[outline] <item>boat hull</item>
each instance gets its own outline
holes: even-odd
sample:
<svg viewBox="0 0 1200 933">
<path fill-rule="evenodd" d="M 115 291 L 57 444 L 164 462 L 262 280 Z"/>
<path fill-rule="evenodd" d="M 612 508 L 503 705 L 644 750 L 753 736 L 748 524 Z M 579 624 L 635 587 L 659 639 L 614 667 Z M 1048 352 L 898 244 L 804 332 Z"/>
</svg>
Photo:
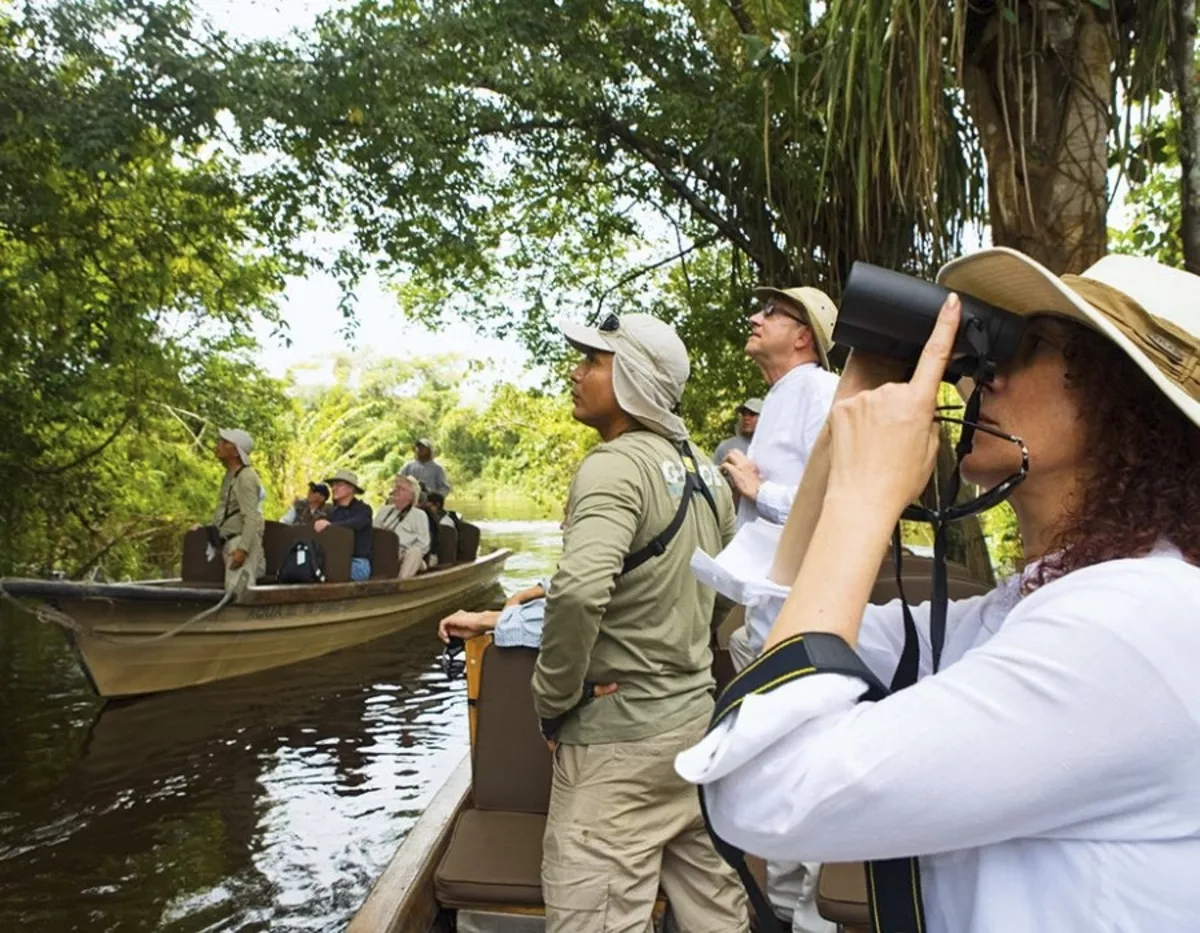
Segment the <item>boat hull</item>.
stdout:
<svg viewBox="0 0 1200 933">
<path fill-rule="evenodd" d="M 98 598 L 54 600 L 56 606 L 81 624 L 70 636 L 83 667 L 97 693 L 105 697 L 122 697 L 172 690 L 263 671 L 312 658 L 375 639 L 455 609 L 479 607 L 488 601 L 508 553 L 504 551 L 482 556 L 478 561 L 406 580 L 311 586 L 264 586 L 247 591 L 241 599 L 207 618 L 159 640 L 150 640 L 171 631 L 207 607 L 189 600 L 137 601 Z"/>
</svg>

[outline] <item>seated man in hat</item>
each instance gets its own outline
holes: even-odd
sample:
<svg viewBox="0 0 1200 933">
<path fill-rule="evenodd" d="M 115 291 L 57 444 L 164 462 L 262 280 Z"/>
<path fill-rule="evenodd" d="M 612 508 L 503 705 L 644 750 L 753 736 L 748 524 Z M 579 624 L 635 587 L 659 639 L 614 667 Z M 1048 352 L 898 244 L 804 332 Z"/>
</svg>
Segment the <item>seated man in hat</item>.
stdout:
<svg viewBox="0 0 1200 933">
<path fill-rule="evenodd" d="M 400 564 L 399 579 L 410 578 L 418 573 L 431 546 L 430 523 L 426 512 L 416 505 L 420 490 L 419 484 L 412 476 L 396 475 L 391 502 L 380 509 L 374 520 L 375 527 L 391 531 L 397 535 L 400 547 Z"/>
<path fill-rule="evenodd" d="M 433 457 L 433 449 L 431 441 L 427 438 L 421 438 L 414 444 L 415 459 L 408 462 L 401 470 L 401 475 L 414 477 L 419 483 L 423 494 L 439 493 L 443 496 L 449 493 L 451 488 L 443 468 Z"/>
<path fill-rule="evenodd" d="M 283 524 L 304 526 L 314 524 L 316 520 L 328 517 L 330 511 L 327 505 L 330 494 L 327 484 L 311 482 L 308 485 L 308 493 L 305 499 L 296 499 L 291 507 L 280 520 Z"/>
<path fill-rule="evenodd" d="M 331 525 L 342 525 L 354 531 L 354 544 L 351 566 L 351 580 L 362 581 L 369 579 L 371 574 L 372 543 L 372 508 L 357 497 L 365 492 L 358 482 L 357 476 L 353 471 L 342 469 L 327 480 L 335 504 L 328 517 L 316 520 L 312 526 L 319 534 Z"/>
<path fill-rule="evenodd" d="M 264 521 L 259 506 L 263 491 L 258 475 L 250 465 L 250 455 L 254 445 L 250 435 L 241 429 L 221 429 L 214 454 L 226 467 L 210 531 L 214 548 L 219 544 L 225 564 L 225 589 L 242 591 L 265 573 L 265 556 L 263 548 Z"/>
</svg>

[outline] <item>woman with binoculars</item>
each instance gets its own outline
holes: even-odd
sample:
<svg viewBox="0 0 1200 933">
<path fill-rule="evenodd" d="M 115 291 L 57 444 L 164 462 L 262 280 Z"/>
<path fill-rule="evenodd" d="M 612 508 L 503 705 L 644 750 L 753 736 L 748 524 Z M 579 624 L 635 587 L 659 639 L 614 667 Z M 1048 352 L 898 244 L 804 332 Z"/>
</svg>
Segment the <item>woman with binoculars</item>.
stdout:
<svg viewBox="0 0 1200 933">
<path fill-rule="evenodd" d="M 921 646 L 918 682 L 889 696 L 877 687 L 891 680 L 905 646 L 901 605 L 867 606 L 893 527 L 930 478 L 938 445 L 937 394 L 955 343 L 961 302 L 949 296 L 910 379 L 894 361 L 852 353 L 821 441 L 810 462 L 768 580 L 741 581 L 749 613 L 774 619 L 763 655 L 741 677 L 759 686 L 719 711 L 706 738 L 676 759 L 680 774 L 701 786 L 714 834 L 735 847 L 770 859 L 831 861 L 918 860 L 914 898 L 929 933 L 1200 931 L 1200 675 L 1200 278 L 1142 258 L 1108 256 L 1080 276 L 1057 276 L 1016 251 L 995 248 L 950 263 L 938 282 L 1029 319 L 1017 350 L 983 387 L 973 448 L 961 463 L 963 478 L 987 488 L 1027 473 L 1011 493 L 1026 560 L 1023 571 L 984 596 L 949 603 L 940 670 L 931 659 L 928 604 L 912 608 Z M 839 638 L 865 662 L 864 673 L 823 671 L 817 648 Z"/>
</svg>

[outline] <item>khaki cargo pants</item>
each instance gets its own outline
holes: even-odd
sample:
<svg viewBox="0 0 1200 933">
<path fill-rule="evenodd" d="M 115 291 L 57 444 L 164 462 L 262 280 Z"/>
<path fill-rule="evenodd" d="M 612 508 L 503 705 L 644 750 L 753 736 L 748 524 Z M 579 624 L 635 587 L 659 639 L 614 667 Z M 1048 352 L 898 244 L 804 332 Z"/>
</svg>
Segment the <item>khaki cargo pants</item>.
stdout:
<svg viewBox="0 0 1200 933">
<path fill-rule="evenodd" d="M 542 882 L 548 933 L 644 933 L 651 929 L 651 913 L 661 883 L 680 933 L 744 933 L 748 928 L 747 898 L 735 873 L 717 854 L 704 826 L 696 788 L 680 779 L 672 767 L 676 754 L 701 739 L 708 723 L 706 716 L 667 733 L 639 741 L 586 746 L 560 744 L 555 753 L 551 798 L 544 839 Z"/>
<path fill-rule="evenodd" d="M 225 589 L 240 592 L 255 585 L 256 581 L 265 574 L 265 555 L 260 537 L 257 541 L 244 543 L 241 535 L 235 535 L 228 539 L 223 546 L 223 557 L 225 569 Z M 241 568 L 233 569 L 231 563 L 233 553 L 240 548 L 246 548 L 248 555 Z"/>
</svg>

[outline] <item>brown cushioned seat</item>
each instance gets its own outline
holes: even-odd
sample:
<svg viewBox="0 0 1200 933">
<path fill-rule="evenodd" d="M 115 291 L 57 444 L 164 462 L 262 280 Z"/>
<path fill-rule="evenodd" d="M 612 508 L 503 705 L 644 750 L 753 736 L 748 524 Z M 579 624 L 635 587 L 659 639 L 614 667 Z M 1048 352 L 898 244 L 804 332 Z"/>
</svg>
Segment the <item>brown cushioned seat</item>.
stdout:
<svg viewBox="0 0 1200 933">
<path fill-rule="evenodd" d="M 552 778 L 552 756 L 539 733 L 530 683 L 538 651 L 526 648 L 499 648 L 492 644 L 483 652 L 476 712 L 475 742 L 472 750 L 473 808 L 463 812 L 456 823 L 449 846 L 435 874 L 435 888 L 440 904 L 456 907 L 477 907 L 501 904 L 541 906 L 540 873 L 543 834 Z"/>
<path fill-rule="evenodd" d="M 399 540 L 394 532 L 377 528 L 373 532 L 371 579 L 397 579 L 400 571 L 400 553 Z"/>
<path fill-rule="evenodd" d="M 545 814 L 472 809 L 464 812 L 456 823 L 448 849 L 436 873 L 436 894 L 440 905 L 453 908 L 505 905 L 540 906 L 542 902 L 540 880 Z"/>
<path fill-rule="evenodd" d="M 453 565 L 458 560 L 458 545 L 459 539 L 457 527 L 443 524 L 438 529 L 437 568 L 445 568 Z"/>
<path fill-rule="evenodd" d="M 479 548 L 481 532 L 477 526 L 465 521 L 460 521 L 458 527 L 457 562 L 468 563 L 475 561 Z"/>
<path fill-rule="evenodd" d="M 188 531 L 184 536 L 182 551 L 181 573 L 182 581 L 188 584 L 224 584 L 224 563 L 219 555 L 211 561 L 207 560 L 206 550 L 208 542 L 205 530 L 201 528 Z"/>
<path fill-rule="evenodd" d="M 298 526 L 293 526 L 274 521 L 264 522 L 263 545 L 265 564 L 265 579 L 272 582 L 276 581 L 283 559 L 296 539 L 295 532 Z M 307 538 L 313 535 L 311 528 L 307 528 Z"/>
<path fill-rule="evenodd" d="M 350 582 L 350 564 L 353 554 L 354 534 L 351 529 L 337 525 L 328 527 L 316 535 L 315 539 L 324 551 L 326 583 Z M 309 528 L 306 537 L 312 536 Z"/>
</svg>

